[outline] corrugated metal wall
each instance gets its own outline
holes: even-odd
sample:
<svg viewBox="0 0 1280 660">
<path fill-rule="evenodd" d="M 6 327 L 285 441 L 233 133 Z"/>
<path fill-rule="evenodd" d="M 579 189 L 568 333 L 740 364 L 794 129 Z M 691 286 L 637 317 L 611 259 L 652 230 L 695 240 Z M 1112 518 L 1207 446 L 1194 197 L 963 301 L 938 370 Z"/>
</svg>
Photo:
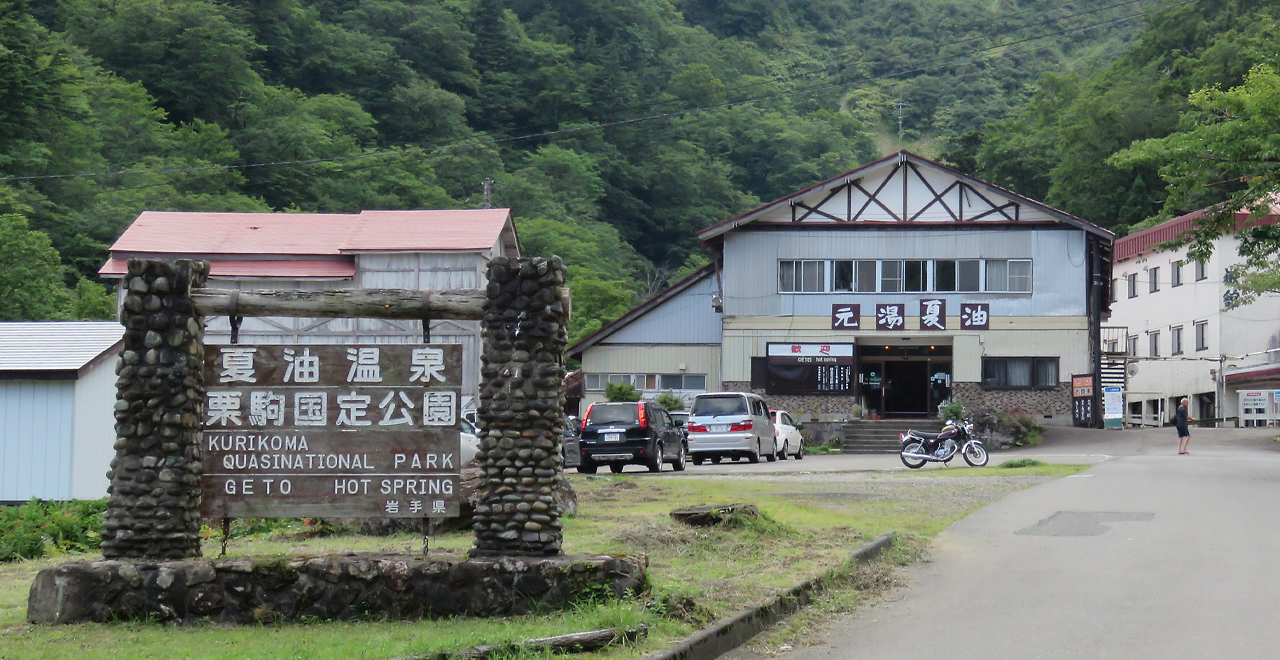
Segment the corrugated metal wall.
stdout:
<svg viewBox="0 0 1280 660">
<path fill-rule="evenodd" d="M 778 260 L 783 259 L 898 259 L 1033 258 L 1033 289 L 1031 294 L 969 293 L 926 296 L 947 298 L 949 310 L 958 310 L 961 302 L 989 302 L 993 316 L 1083 316 L 1086 312 L 1085 240 L 1083 231 L 1072 229 L 1042 230 L 987 230 L 941 231 L 909 230 L 876 231 L 859 227 L 844 231 L 825 230 L 795 231 L 740 231 L 726 235 L 724 272 L 725 314 L 733 316 L 830 316 L 832 303 L 903 302 L 912 310 L 922 295 L 903 293 L 778 294 Z"/>
<path fill-rule="evenodd" d="M 719 344 L 721 331 L 721 315 L 712 308 L 711 299 L 716 291 L 714 276 L 709 276 L 667 301 L 603 340 L 601 344 Z"/>
<path fill-rule="evenodd" d="M 75 389 L 73 381 L 25 381 L 0 381 L 0 500 L 24 500 L 34 497 L 45 499 L 68 499 L 71 495 L 72 444 L 73 438 Z"/>
</svg>

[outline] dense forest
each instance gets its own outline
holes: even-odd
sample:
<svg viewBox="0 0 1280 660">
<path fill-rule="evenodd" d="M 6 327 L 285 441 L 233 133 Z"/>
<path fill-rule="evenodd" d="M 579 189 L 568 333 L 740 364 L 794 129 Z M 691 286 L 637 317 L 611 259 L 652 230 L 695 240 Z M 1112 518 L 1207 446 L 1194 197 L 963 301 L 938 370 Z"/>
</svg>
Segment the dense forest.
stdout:
<svg viewBox="0 0 1280 660">
<path fill-rule="evenodd" d="M 513 208 L 525 252 L 565 256 L 575 299 L 574 337 L 583 336 L 705 260 L 694 230 L 903 146 L 930 155 L 1106 226 L 1124 228 L 1159 213 L 1166 193 L 1155 163 L 1119 164 L 1112 156 L 1135 141 L 1180 131 L 1190 92 L 1210 85 L 1237 85 L 1252 65 L 1274 60 L 1279 40 L 1273 5 L 1242 0 L 892 0 L 19 0 L 0 0 L 0 282 L 0 319 L 101 317 L 112 305 L 94 276 L 115 236 L 143 209 L 338 212 L 366 209 L 478 207 L 485 178 L 493 180 L 493 203 Z"/>
</svg>

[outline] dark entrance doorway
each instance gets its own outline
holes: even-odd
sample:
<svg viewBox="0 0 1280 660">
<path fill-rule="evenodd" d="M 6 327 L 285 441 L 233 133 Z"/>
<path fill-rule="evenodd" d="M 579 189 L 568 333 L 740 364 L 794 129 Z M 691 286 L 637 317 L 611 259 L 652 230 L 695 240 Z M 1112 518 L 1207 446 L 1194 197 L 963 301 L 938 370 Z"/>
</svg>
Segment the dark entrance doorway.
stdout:
<svg viewBox="0 0 1280 660">
<path fill-rule="evenodd" d="M 895 416 L 910 415 L 926 416 L 928 412 L 929 396 L 929 364 L 924 361 L 885 362 L 886 383 L 884 389 L 884 405 L 886 414 Z"/>
</svg>

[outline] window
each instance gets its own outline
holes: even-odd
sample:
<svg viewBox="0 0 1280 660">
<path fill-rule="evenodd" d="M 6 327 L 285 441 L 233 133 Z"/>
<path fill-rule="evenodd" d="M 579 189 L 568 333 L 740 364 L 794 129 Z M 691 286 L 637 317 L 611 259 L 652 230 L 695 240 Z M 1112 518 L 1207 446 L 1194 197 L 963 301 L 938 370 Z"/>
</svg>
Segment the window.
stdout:
<svg viewBox="0 0 1280 660">
<path fill-rule="evenodd" d="M 682 374 L 662 374 L 658 376 L 659 381 L 657 389 L 664 390 L 704 390 L 706 380 L 705 375 Z"/>
<path fill-rule="evenodd" d="M 832 290 L 839 292 L 849 292 L 853 291 L 854 276 L 854 262 L 850 261 L 835 261 L 831 263 L 833 267 L 832 286 Z"/>
<path fill-rule="evenodd" d="M 779 262 L 779 292 L 822 292 L 826 290 L 826 262 L 819 260 L 793 261 L 784 260 Z"/>
<path fill-rule="evenodd" d="M 858 292 L 872 293 L 876 292 L 877 280 L 877 262 L 873 260 L 856 261 L 856 286 Z"/>
<path fill-rule="evenodd" d="M 1148 270 L 1149 278 L 1149 292 L 1154 293 L 1160 291 L 1159 280 L 1159 267 L 1153 267 Z"/>
<path fill-rule="evenodd" d="M 1152 331 L 1148 332 L 1149 344 L 1149 355 L 1152 357 L 1158 357 L 1160 354 L 1160 331 Z"/>
<path fill-rule="evenodd" d="M 1177 287 L 1182 285 L 1182 271 L 1185 262 L 1180 260 L 1171 262 L 1171 287 Z"/>
<path fill-rule="evenodd" d="M 1171 355 L 1179 355 L 1183 354 L 1183 348 L 1182 344 L 1183 340 L 1183 326 L 1173 326 L 1171 329 Z"/>
<path fill-rule="evenodd" d="M 881 264 L 880 292 L 899 292 L 903 291 L 903 261 L 883 261 Z"/>
<path fill-rule="evenodd" d="M 1128 298 L 1133 298 L 1137 297 L 1137 273 L 1126 275 Z"/>
<path fill-rule="evenodd" d="M 1031 260 L 1009 260 L 1008 265 L 1008 283 L 1010 292 L 1031 292 L 1032 288 L 1032 264 Z"/>
<path fill-rule="evenodd" d="M 1135 335 L 1128 335 L 1126 342 L 1126 353 L 1130 356 L 1136 357 L 1138 352 L 1138 337 Z"/>
<path fill-rule="evenodd" d="M 1118 296 L 1118 280 L 1114 278 L 1111 280 L 1110 297 L 1110 302 L 1117 302 Z"/>
<path fill-rule="evenodd" d="M 1007 291 L 1008 281 L 1008 262 L 1005 260 L 987 260 L 986 265 L 986 291 Z"/>
<path fill-rule="evenodd" d="M 1058 387 L 1058 358 L 983 358 L 983 387 L 987 389 L 1054 389 Z"/>
<path fill-rule="evenodd" d="M 956 260 L 938 260 L 934 262 L 934 290 L 941 292 L 952 292 L 956 291 Z"/>
<path fill-rule="evenodd" d="M 905 273 L 904 280 L 904 291 L 913 292 L 922 292 L 928 290 L 927 285 L 927 261 L 919 260 L 909 260 L 904 262 Z"/>
<path fill-rule="evenodd" d="M 1194 324 L 1195 331 L 1196 351 L 1203 351 L 1208 350 L 1207 341 L 1207 321 L 1201 321 Z"/>
<path fill-rule="evenodd" d="M 980 290 L 980 275 L 981 265 L 979 260 L 963 260 L 957 262 L 958 282 L 958 286 L 957 290 L 961 292 L 975 292 Z"/>
<path fill-rule="evenodd" d="M 601 374 L 586 374 L 585 379 L 585 386 L 588 391 L 598 391 L 603 389 L 601 382 Z"/>
<path fill-rule="evenodd" d="M 1207 264 L 1197 261 L 1195 264 L 1195 277 L 1196 281 L 1201 281 L 1207 279 Z"/>
</svg>

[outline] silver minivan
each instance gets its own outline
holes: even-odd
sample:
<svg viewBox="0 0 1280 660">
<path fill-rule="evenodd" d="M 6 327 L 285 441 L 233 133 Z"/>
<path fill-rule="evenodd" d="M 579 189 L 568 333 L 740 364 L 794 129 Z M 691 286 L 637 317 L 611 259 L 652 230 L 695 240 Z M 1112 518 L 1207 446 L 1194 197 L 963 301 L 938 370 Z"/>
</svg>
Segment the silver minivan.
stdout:
<svg viewBox="0 0 1280 660">
<path fill-rule="evenodd" d="M 777 450 L 774 429 L 767 405 L 759 395 L 739 391 L 697 394 L 692 404 L 687 428 L 689 453 L 694 465 L 700 465 L 705 459 L 718 464 L 724 458 L 747 458 L 750 463 L 758 463 L 762 455 L 770 461 L 776 460 Z"/>
</svg>

